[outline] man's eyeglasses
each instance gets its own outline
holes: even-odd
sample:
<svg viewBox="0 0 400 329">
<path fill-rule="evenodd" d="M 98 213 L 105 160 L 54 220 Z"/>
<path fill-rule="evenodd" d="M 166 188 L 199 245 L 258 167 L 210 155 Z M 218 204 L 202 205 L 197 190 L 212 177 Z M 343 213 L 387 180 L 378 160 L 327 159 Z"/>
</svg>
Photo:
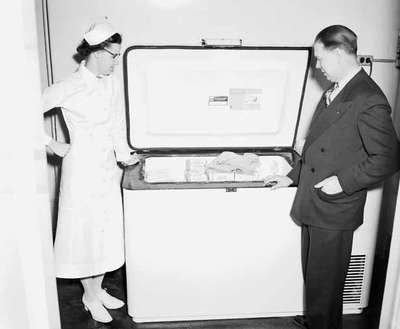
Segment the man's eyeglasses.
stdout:
<svg viewBox="0 0 400 329">
<path fill-rule="evenodd" d="M 103 48 L 104 52 L 105 51 L 111 55 L 112 55 L 113 60 L 114 59 L 116 59 L 122 54 L 118 53 L 114 53 L 107 49 L 108 48 Z"/>
</svg>

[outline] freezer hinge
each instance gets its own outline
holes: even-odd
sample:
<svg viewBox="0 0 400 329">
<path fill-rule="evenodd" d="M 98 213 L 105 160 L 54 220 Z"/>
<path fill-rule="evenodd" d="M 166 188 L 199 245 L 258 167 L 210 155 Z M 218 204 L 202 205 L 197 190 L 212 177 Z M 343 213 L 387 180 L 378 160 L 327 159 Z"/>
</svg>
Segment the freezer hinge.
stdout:
<svg viewBox="0 0 400 329">
<path fill-rule="evenodd" d="M 213 47 L 217 48 L 222 47 L 220 48 L 233 47 L 241 47 L 242 45 L 242 39 L 227 39 L 223 38 L 217 39 L 210 39 L 202 38 L 201 41 L 201 45 L 204 47 L 208 47 L 212 48 Z"/>
<path fill-rule="evenodd" d="M 227 187 L 226 190 L 226 192 L 237 192 L 237 188 L 235 187 Z"/>
</svg>

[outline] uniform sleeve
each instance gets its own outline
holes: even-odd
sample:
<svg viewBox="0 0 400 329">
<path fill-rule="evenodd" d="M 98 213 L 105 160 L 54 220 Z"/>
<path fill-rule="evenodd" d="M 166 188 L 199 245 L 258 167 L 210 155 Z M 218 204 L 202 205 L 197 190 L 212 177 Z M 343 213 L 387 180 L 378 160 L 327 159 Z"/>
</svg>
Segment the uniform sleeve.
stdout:
<svg viewBox="0 0 400 329">
<path fill-rule="evenodd" d="M 52 109 L 57 107 L 61 107 L 63 102 L 65 99 L 65 89 L 62 83 L 58 83 L 46 88 L 43 93 L 42 98 L 42 107 L 43 113 L 44 113 Z"/>
<path fill-rule="evenodd" d="M 361 162 L 342 170 L 338 174 L 338 179 L 345 193 L 350 194 L 362 189 L 366 188 L 383 180 L 387 177 L 396 172 L 400 167 L 400 147 L 390 114 L 390 106 L 382 102 L 379 102 L 376 95 L 367 100 L 366 105 L 366 109 L 359 114 L 357 126 L 367 157 Z"/>
<path fill-rule="evenodd" d="M 43 114 L 53 109 L 54 108 L 61 107 L 64 99 L 64 89 L 61 83 L 57 83 L 45 89 L 42 95 L 42 108 Z M 42 144 L 48 146 L 53 137 L 48 135 L 43 126 L 43 131 L 41 140 Z"/>
<path fill-rule="evenodd" d="M 114 77 L 113 83 L 114 93 L 113 91 L 114 98 L 113 102 L 114 106 L 114 114 L 112 128 L 112 135 L 113 143 L 117 161 L 127 161 L 129 158 L 132 151 L 128 145 L 127 140 L 127 130 L 125 116 L 124 105 L 124 101 L 122 93 L 122 89 L 121 85 L 118 80 Z"/>
<path fill-rule="evenodd" d="M 65 107 L 65 103 L 72 97 L 78 93 L 82 92 L 86 88 L 85 84 L 77 79 L 71 77 L 63 81 L 58 82 L 50 86 L 45 89 L 42 95 L 42 110 L 43 114 L 55 108 L 62 108 L 68 111 L 68 107 Z M 44 145 L 48 145 L 52 138 L 43 130 L 42 138 L 42 142 Z"/>
</svg>

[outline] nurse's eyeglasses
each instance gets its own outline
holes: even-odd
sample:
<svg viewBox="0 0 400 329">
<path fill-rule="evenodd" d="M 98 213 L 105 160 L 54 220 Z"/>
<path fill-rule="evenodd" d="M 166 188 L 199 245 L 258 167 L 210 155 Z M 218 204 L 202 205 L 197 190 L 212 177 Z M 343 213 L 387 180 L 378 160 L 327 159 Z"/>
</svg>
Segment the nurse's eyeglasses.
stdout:
<svg viewBox="0 0 400 329">
<path fill-rule="evenodd" d="M 114 53 L 109 50 L 105 48 L 103 48 L 103 50 L 110 54 L 110 56 L 111 54 L 113 59 L 117 59 L 121 54 L 119 53 Z"/>
</svg>

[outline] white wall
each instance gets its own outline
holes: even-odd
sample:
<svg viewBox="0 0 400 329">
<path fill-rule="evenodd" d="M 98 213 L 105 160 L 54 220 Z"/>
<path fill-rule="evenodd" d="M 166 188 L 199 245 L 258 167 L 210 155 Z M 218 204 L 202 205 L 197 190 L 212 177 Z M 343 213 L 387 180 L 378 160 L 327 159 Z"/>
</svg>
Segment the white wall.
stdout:
<svg viewBox="0 0 400 329">
<path fill-rule="evenodd" d="M 0 22 L 0 30 L 7 32 L 2 34 L 3 50 L 0 54 L 2 65 L 2 77 L 0 84 L 2 107 L 0 125 L 0 147 L 1 151 L 0 176 L 0 329 L 60 329 L 60 324 L 56 288 L 56 282 L 53 269 L 53 260 L 50 213 L 45 154 L 45 149 L 41 142 L 43 127 L 42 113 L 40 107 L 40 77 L 36 28 L 35 0 L 17 0 L 9 2 L 0 2 L 0 12 L 6 13 Z"/>
<path fill-rule="evenodd" d="M 397 207 L 394 222 L 389 261 L 388 265 L 385 289 L 380 321 L 379 329 L 398 329 L 400 326 L 400 205 L 400 194 L 398 194 L 397 201 Z"/>
<path fill-rule="evenodd" d="M 83 33 L 90 23 L 107 16 L 123 35 L 124 46 L 139 44 L 174 44 L 199 45 L 201 38 L 242 38 L 245 45 L 311 46 L 317 32 L 330 24 L 345 24 L 359 35 L 359 54 L 371 54 L 376 58 L 391 59 L 395 57 L 400 17 L 400 2 L 396 0 L 339 0 L 335 1 L 321 0 L 296 1 L 290 0 L 115 0 L 111 1 L 107 0 L 51 0 L 49 4 L 49 13 L 52 56 L 55 80 L 60 80 L 72 72 L 76 66 L 72 58 L 77 45 L 82 38 Z M 393 106 L 394 104 L 398 73 L 393 64 L 384 64 L 376 63 L 374 69 L 374 77 L 384 90 Z M 304 134 L 315 105 L 321 94 L 321 87 L 310 77 L 303 107 L 304 111 L 299 132 L 301 138 Z"/>
<path fill-rule="evenodd" d="M 394 210 L 394 217 L 390 245 L 390 253 L 388 262 L 385 286 L 383 298 L 381 314 L 379 326 L 380 329 L 398 329 L 400 326 L 400 192 L 397 196 L 396 206 Z M 399 83 L 397 95 L 397 107 L 394 118 L 395 127 L 399 136 L 400 128 L 400 85 Z M 397 181 L 400 174 L 396 174 Z"/>
</svg>

